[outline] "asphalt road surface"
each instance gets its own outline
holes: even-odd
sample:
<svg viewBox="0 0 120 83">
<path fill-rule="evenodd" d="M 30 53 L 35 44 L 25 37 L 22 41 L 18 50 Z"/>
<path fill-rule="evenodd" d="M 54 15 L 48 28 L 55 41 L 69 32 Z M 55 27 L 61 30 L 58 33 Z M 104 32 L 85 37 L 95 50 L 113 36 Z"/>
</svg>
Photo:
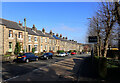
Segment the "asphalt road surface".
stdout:
<svg viewBox="0 0 120 83">
<path fill-rule="evenodd" d="M 35 61 L 27 63 L 3 63 L 2 66 L 2 80 L 3 82 L 16 81 L 62 81 L 60 80 L 69 81 L 73 81 L 77 80 L 77 73 L 79 69 L 79 66 L 82 61 L 84 57 L 88 57 L 90 55 L 85 55 L 86 54 L 82 55 L 76 55 L 61 57 L 53 57 L 53 59 L 43 60 Z"/>
</svg>

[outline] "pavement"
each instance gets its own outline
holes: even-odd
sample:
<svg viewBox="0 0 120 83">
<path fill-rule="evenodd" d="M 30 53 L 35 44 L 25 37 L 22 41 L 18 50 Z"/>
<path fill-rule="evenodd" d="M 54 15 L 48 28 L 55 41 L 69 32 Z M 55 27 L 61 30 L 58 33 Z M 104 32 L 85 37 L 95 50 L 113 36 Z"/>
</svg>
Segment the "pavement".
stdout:
<svg viewBox="0 0 120 83">
<path fill-rule="evenodd" d="M 95 79 L 93 75 L 94 75 L 92 71 L 91 73 L 92 68 L 91 67 L 90 68 L 91 64 L 89 64 L 89 58 L 88 60 L 89 55 L 76 55 L 74 56 L 58 57 L 53 57 L 53 59 L 46 60 L 42 60 L 28 63 L 22 63 L 18 64 L 14 63 L 3 64 L 2 73 L 3 82 L 9 83 L 10 82 L 44 82 L 48 81 L 55 82 L 61 81 L 59 82 L 72 82 L 89 81 L 97 81 L 97 79 Z"/>
</svg>

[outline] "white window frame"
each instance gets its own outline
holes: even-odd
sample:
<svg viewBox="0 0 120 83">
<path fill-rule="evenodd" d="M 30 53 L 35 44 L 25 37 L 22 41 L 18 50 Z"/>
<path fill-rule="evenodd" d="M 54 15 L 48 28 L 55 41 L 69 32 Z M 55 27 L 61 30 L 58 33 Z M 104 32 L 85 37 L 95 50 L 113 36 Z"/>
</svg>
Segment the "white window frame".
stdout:
<svg viewBox="0 0 120 83">
<path fill-rule="evenodd" d="M 45 38 L 45 43 L 47 43 L 47 38 Z"/>
<path fill-rule="evenodd" d="M 41 43 L 41 47 L 39 48 L 41 48 L 41 52 L 43 52 L 43 45 Z"/>
<path fill-rule="evenodd" d="M 37 42 L 37 37 L 34 37 L 34 41 Z"/>
<path fill-rule="evenodd" d="M 43 43 L 43 37 L 41 37 L 41 43 Z"/>
<path fill-rule="evenodd" d="M 9 31 L 9 36 L 10 38 L 13 37 L 13 30 L 10 30 Z M 11 34 L 10 31 L 12 32 Z"/>
<path fill-rule="evenodd" d="M 29 42 L 31 42 L 31 36 L 28 36 Z"/>
<path fill-rule="evenodd" d="M 37 50 L 38 45 L 36 44 L 34 46 L 36 52 Z"/>
<path fill-rule="evenodd" d="M 23 32 L 18 32 L 18 38 L 22 38 L 22 37 L 21 33 Z"/>
<path fill-rule="evenodd" d="M 47 45 L 45 45 L 45 51 L 47 51 Z"/>
</svg>

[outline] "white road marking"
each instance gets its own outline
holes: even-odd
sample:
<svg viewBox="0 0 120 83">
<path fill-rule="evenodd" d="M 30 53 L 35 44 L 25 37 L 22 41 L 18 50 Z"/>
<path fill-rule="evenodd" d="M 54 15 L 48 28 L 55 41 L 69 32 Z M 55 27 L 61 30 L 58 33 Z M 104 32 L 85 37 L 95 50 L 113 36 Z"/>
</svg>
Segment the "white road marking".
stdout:
<svg viewBox="0 0 120 83">
<path fill-rule="evenodd" d="M 42 68 L 38 68 L 31 71 L 33 72 L 36 71 L 40 69 L 40 70 L 44 70 L 42 69 L 48 66 L 53 65 L 51 64 L 47 64 L 49 65 L 43 66 Z M 16 76 L 12 77 L 3 81 L 4 82 L 6 82 L 13 79 L 20 77 L 21 76 Z M 61 61 L 57 61 L 54 63 L 53 64 L 60 63 L 66 61 L 70 59 L 74 59 L 74 56 L 73 58 L 65 59 Z M 21 64 L 20 66 L 22 66 Z M 28 73 L 30 73 L 29 71 Z M 44 62 L 43 61 L 43 63 L 44 63 Z M 27 74 L 27 73 L 26 72 L 26 74 Z"/>
<path fill-rule="evenodd" d="M 4 82 L 8 81 L 12 79 L 14 79 L 20 76 L 16 76 L 11 78 L 10 78 L 6 80 L 4 80 Z"/>
</svg>

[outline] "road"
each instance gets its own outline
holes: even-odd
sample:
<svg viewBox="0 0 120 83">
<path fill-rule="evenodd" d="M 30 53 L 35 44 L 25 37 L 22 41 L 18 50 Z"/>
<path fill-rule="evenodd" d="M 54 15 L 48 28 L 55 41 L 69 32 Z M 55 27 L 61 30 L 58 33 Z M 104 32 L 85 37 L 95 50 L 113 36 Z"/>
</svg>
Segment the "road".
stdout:
<svg viewBox="0 0 120 83">
<path fill-rule="evenodd" d="M 73 56 L 59 57 L 53 57 L 53 59 L 43 60 L 35 61 L 27 63 L 3 63 L 2 66 L 2 78 L 3 82 L 18 81 L 75 81 L 77 80 L 77 76 L 79 68 L 81 62 L 83 61 L 84 57 L 88 57 L 90 55 L 71 55 Z"/>
</svg>

